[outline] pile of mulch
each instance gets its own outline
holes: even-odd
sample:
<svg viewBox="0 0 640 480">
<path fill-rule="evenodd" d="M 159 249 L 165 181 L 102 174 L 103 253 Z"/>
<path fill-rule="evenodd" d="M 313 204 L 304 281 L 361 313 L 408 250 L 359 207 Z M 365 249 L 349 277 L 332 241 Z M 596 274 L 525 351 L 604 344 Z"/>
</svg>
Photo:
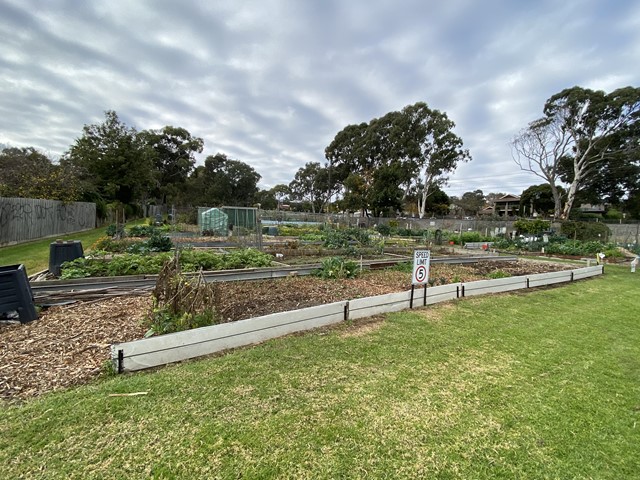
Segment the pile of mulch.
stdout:
<svg viewBox="0 0 640 480">
<path fill-rule="evenodd" d="M 141 339 L 145 332 L 141 322 L 151 303 L 150 296 L 142 297 L 117 297 L 97 302 L 83 303 L 51 308 L 40 313 L 39 319 L 26 324 L 0 324 L 0 397 L 7 399 L 34 397 L 43 393 L 83 383 L 105 371 L 110 354 L 110 343 Z"/>
<path fill-rule="evenodd" d="M 90 302 L 80 302 L 70 305 L 53 307 L 41 312 L 38 320 L 25 324 L 0 324 L 0 398 L 11 401 L 27 399 L 52 391 L 84 383 L 108 370 L 110 359 L 110 344 L 141 339 L 147 330 L 144 320 L 151 308 L 151 296 L 146 294 L 139 296 L 125 296 Z M 227 322 L 333 302 L 402 291 L 410 288 L 410 274 L 392 270 L 363 272 L 358 278 L 345 280 L 324 280 L 309 276 L 247 282 L 231 282 L 217 285 L 219 302 L 218 311 L 222 322 Z M 465 265 L 431 265 L 431 277 L 439 284 L 484 279 L 487 273 L 499 270 L 514 276 L 569 269 L 571 265 L 519 261 L 499 264 L 488 262 Z"/>
</svg>

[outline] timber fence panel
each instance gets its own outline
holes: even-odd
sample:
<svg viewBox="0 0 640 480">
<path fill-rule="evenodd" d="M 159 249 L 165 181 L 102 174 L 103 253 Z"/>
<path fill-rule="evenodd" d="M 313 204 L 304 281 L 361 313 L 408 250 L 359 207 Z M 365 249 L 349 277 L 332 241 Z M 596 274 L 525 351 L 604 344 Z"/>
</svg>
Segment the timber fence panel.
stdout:
<svg viewBox="0 0 640 480">
<path fill-rule="evenodd" d="M 522 276 L 514 277 L 468 282 L 463 283 L 464 293 L 465 297 L 471 296 L 505 292 L 513 290 L 522 289 L 527 287 L 526 277 Z"/>
<path fill-rule="evenodd" d="M 349 301 L 349 319 L 355 319 L 367 317 L 382 313 L 386 313 L 408 309 L 410 305 L 411 291 L 400 292 L 356 299 Z"/>
<path fill-rule="evenodd" d="M 51 200 L 19 198 L 8 198 L 0 197 L 0 245 L 15 244 L 33 240 L 67 234 L 95 228 L 96 218 L 96 204 L 86 202 L 63 202 Z"/>
<path fill-rule="evenodd" d="M 129 342 L 111 345 L 112 358 L 119 372 L 140 370 L 210 354 L 229 349 L 258 343 L 292 333 L 329 325 L 343 321 L 345 317 L 347 302 L 338 302 L 330 304 L 312 307 L 294 311 L 284 312 L 180 332 Z"/>
<path fill-rule="evenodd" d="M 549 285 L 557 283 L 568 282 L 572 280 L 572 271 L 568 270 L 553 272 L 547 273 L 535 274 L 527 276 L 528 280 L 528 284 L 529 288 Z"/>
</svg>

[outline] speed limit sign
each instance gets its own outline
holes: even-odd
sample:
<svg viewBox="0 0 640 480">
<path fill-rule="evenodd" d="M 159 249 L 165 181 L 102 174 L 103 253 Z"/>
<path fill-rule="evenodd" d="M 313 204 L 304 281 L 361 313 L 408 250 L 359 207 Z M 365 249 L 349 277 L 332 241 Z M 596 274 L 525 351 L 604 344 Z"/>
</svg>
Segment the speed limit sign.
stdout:
<svg viewBox="0 0 640 480">
<path fill-rule="evenodd" d="M 430 250 L 414 250 L 414 259 L 412 279 L 412 285 L 419 285 L 427 283 L 429 277 L 430 259 Z"/>
</svg>

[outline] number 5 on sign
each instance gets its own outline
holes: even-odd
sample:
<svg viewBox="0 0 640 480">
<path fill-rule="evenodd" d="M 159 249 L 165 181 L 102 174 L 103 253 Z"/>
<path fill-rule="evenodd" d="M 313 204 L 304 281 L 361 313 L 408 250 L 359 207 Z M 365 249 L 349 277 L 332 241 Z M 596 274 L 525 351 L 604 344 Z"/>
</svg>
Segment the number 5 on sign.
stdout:
<svg viewBox="0 0 640 480">
<path fill-rule="evenodd" d="M 414 250 L 414 258 L 412 280 L 412 285 L 419 285 L 427 283 L 429 278 L 430 258 L 430 250 Z"/>
</svg>

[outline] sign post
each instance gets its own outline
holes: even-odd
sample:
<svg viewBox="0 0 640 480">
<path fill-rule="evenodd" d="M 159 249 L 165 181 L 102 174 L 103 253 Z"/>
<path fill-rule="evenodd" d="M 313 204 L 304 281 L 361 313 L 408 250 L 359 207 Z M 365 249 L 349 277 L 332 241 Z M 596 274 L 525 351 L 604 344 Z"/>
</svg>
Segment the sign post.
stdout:
<svg viewBox="0 0 640 480">
<path fill-rule="evenodd" d="M 429 277 L 430 261 L 430 250 L 414 250 L 414 258 L 412 276 L 412 283 L 410 303 L 410 308 L 413 308 L 413 301 L 415 286 L 418 285 L 425 285 L 424 302 L 426 306 L 426 290 Z"/>
</svg>

